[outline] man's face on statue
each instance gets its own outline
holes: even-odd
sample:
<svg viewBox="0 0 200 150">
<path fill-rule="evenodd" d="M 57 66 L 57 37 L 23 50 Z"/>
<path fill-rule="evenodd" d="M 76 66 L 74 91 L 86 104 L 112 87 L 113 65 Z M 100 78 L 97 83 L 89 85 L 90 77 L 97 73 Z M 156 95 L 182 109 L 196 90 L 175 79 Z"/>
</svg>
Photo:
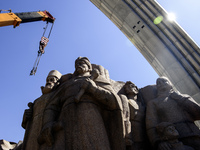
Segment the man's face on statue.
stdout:
<svg viewBox="0 0 200 150">
<path fill-rule="evenodd" d="M 57 83 L 59 79 L 57 77 L 53 76 L 48 76 L 46 80 L 45 88 L 44 86 L 42 89 L 42 93 L 45 94 L 52 92 L 52 91 L 57 84 Z"/>
<path fill-rule="evenodd" d="M 126 84 L 125 88 L 125 92 L 128 94 L 134 94 L 134 95 L 138 94 L 138 90 L 136 86 L 133 84 Z"/>
<path fill-rule="evenodd" d="M 170 82 L 168 82 L 170 81 L 164 78 L 158 78 L 156 82 L 156 84 L 157 90 L 162 92 L 164 91 L 168 91 L 173 88 L 172 87 L 172 86 Z"/>
<path fill-rule="evenodd" d="M 79 74 L 82 74 L 89 71 L 89 68 L 87 64 L 82 60 L 78 61 L 75 65 L 76 72 Z"/>
<path fill-rule="evenodd" d="M 51 90 L 54 88 L 56 81 L 57 83 L 57 78 L 52 76 L 48 76 L 50 77 L 47 77 L 45 88 Z"/>
</svg>

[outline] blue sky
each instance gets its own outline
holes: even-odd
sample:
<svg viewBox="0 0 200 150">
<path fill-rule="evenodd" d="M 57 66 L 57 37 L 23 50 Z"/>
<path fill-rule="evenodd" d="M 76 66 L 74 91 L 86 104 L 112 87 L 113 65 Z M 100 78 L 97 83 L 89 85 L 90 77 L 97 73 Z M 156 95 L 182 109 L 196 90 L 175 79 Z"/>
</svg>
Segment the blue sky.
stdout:
<svg viewBox="0 0 200 150">
<path fill-rule="evenodd" d="M 37 72 L 35 76 L 29 76 L 30 70 L 32 69 L 37 53 L 40 39 L 43 33 L 43 28 L 46 22 L 37 22 L 22 24 L 18 27 L 14 29 L 10 26 L 0 28 L 0 35 L 1 47 L 0 64 L 2 72 L 0 76 L 2 84 L 0 98 L 0 113 L 2 117 L 0 127 L 0 139 L 16 142 L 23 140 L 24 130 L 21 126 L 22 117 L 24 111 L 27 107 L 27 103 L 33 101 L 41 95 L 40 86 L 44 86 L 46 77 L 49 71 L 55 69 L 59 70 L 63 74 L 74 72 L 74 61 L 79 56 L 85 56 L 89 58 L 92 63 L 101 65 L 108 69 L 111 79 L 119 81 L 132 81 L 140 88 L 149 85 L 154 84 L 158 76 L 136 48 L 131 44 L 123 33 L 99 10 L 88 0 L 63 0 L 55 1 L 51 0 L 47 1 L 40 0 L 30 1 L 22 0 L 14 1 L 9 0 L 0 2 L 1 9 L 12 9 L 13 12 L 26 12 L 42 10 L 48 10 L 56 19 L 54 27 L 52 31 L 49 43 L 45 49 L 46 53 L 42 57 Z M 199 44 L 200 43 L 199 30 L 199 25 L 200 3 L 196 0 L 167 0 L 169 1 L 157 0 L 168 12 L 172 12 L 176 14 L 176 20 L 189 35 Z"/>
</svg>

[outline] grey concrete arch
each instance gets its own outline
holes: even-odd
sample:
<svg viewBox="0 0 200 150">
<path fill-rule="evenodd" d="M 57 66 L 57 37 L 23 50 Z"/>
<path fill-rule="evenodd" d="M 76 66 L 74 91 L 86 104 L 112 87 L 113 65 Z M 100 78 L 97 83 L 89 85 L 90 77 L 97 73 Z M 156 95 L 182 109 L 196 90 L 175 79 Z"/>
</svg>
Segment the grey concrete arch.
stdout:
<svg viewBox="0 0 200 150">
<path fill-rule="evenodd" d="M 160 76 L 164 76 L 168 77 L 176 89 L 183 93 L 191 95 L 196 101 L 200 103 L 200 48 L 196 44 L 180 26 L 176 22 L 172 22 L 168 21 L 167 17 L 167 13 L 156 1 L 152 0 L 90 0 L 93 4 L 105 14 L 129 39 L 143 55 L 158 74 Z M 154 21 L 158 16 L 162 16 L 163 20 L 159 24 L 155 24 Z"/>
</svg>

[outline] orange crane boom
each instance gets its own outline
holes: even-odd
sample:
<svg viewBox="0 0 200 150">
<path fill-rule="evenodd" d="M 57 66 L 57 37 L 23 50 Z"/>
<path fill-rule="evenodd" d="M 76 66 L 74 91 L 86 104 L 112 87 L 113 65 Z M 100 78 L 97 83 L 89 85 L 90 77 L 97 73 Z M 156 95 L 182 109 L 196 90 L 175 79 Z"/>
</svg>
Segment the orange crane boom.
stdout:
<svg viewBox="0 0 200 150">
<path fill-rule="evenodd" d="M 19 26 L 20 23 L 24 23 L 38 21 L 44 21 L 52 23 L 56 20 L 55 19 L 49 12 L 45 10 L 45 11 L 26 12 L 19 13 L 15 13 L 11 12 L 11 9 L 10 12 L 6 13 L 0 13 L 0 27 L 5 26 L 13 25 L 13 27 L 15 27 Z"/>
</svg>

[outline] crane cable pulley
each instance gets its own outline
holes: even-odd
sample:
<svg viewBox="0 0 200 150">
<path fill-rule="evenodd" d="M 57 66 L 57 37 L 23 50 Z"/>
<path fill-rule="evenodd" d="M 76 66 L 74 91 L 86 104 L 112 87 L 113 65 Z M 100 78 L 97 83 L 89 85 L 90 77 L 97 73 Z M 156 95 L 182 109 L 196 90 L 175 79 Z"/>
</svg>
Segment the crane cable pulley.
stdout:
<svg viewBox="0 0 200 150">
<path fill-rule="evenodd" d="M 35 75 L 35 74 L 37 70 L 37 68 L 39 64 L 42 54 L 46 53 L 45 52 L 44 49 L 47 45 L 49 41 L 49 39 L 53 26 L 54 23 L 53 22 L 49 33 L 48 38 L 47 38 L 44 36 L 47 28 L 48 26 L 48 21 L 46 24 L 46 27 L 44 27 L 44 31 L 43 34 L 39 43 L 39 48 L 36 60 L 35 60 L 33 68 L 30 73 L 30 75 Z"/>
</svg>

